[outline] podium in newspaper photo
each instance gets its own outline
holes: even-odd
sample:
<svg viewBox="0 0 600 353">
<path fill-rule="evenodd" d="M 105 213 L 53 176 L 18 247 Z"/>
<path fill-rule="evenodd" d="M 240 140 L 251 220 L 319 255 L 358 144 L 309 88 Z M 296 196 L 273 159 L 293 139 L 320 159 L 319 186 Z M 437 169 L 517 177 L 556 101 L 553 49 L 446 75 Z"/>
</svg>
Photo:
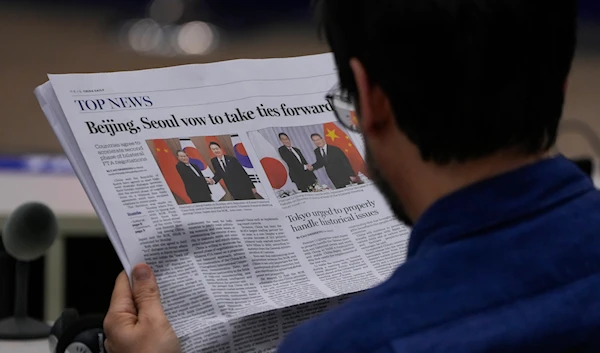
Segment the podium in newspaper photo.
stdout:
<svg viewBox="0 0 600 353">
<path fill-rule="evenodd" d="M 330 122 L 323 124 L 288 127 L 271 127 L 248 133 L 249 139 L 259 157 L 263 168 L 273 189 L 278 197 L 288 197 L 298 193 L 317 192 L 346 188 L 362 184 L 368 181 L 368 169 L 361 153 L 363 149 L 360 138 L 352 137 L 346 129 L 334 122 Z"/>
<path fill-rule="evenodd" d="M 219 136 L 203 136 L 161 139 L 155 139 L 146 141 L 151 150 L 165 180 L 178 204 L 185 205 L 196 203 L 227 201 L 264 199 L 266 195 L 252 164 L 238 135 L 221 135 Z"/>
</svg>

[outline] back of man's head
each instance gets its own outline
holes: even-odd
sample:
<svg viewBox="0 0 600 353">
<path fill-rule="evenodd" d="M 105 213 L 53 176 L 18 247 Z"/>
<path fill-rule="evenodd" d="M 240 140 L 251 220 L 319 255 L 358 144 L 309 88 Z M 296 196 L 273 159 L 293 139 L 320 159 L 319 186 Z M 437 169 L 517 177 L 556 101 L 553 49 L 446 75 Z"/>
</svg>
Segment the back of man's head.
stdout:
<svg viewBox="0 0 600 353">
<path fill-rule="evenodd" d="M 576 31 L 576 1 L 518 0 L 321 0 L 320 7 L 322 26 L 335 57 L 341 84 L 352 96 L 356 96 L 356 86 L 349 64 L 350 58 L 356 58 L 363 64 L 372 84 L 379 86 L 388 96 L 399 128 L 418 148 L 423 160 L 441 164 L 474 160 L 506 149 L 525 154 L 543 152 L 554 144 L 564 101 L 564 87 L 574 54 Z"/>
</svg>

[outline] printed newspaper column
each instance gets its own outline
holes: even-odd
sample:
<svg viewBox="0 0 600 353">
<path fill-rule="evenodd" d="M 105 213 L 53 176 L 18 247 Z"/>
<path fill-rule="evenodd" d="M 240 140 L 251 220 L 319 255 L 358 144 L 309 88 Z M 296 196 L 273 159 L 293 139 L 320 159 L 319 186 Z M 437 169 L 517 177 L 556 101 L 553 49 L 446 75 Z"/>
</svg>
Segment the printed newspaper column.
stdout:
<svg viewBox="0 0 600 353">
<path fill-rule="evenodd" d="M 387 278 L 394 270 L 401 263 L 405 260 L 408 246 L 409 236 L 409 230 L 404 226 L 392 215 L 385 217 L 371 220 L 350 226 L 349 229 L 355 238 L 364 254 L 368 260 L 375 269 L 382 280 Z"/>
<path fill-rule="evenodd" d="M 158 275 L 167 267 L 169 257 L 176 258 L 187 254 L 187 249 L 179 247 L 186 245 L 183 223 L 178 214 L 177 206 L 174 202 L 169 190 L 163 186 L 163 181 L 159 175 L 143 175 L 130 175 L 116 177 L 112 183 L 123 205 L 129 209 L 127 213 L 135 233 L 128 236 L 135 237 L 139 243 L 144 257 L 144 261 L 153 266 Z"/>
<path fill-rule="evenodd" d="M 279 306 L 293 305 L 326 297 L 327 295 L 312 282 L 302 266 L 294 249 L 282 225 L 281 219 L 277 217 L 261 217 L 259 218 L 249 218 L 237 219 L 236 222 L 241 231 L 259 285 L 269 298 Z"/>
<path fill-rule="evenodd" d="M 346 232 L 338 232 L 327 234 L 323 232 L 318 232 L 305 239 L 302 244 L 302 249 L 306 255 L 308 261 L 319 280 L 326 286 L 335 293 L 340 294 L 350 293 L 371 287 L 380 281 L 380 279 L 369 266 L 362 253 L 355 245 L 350 235 Z"/>
<path fill-rule="evenodd" d="M 180 344 L 183 352 L 218 353 L 234 353 L 232 342 L 231 325 L 227 320 L 220 319 L 208 320 L 203 320 L 198 318 L 190 317 L 189 320 L 191 329 L 184 334 L 179 335 Z"/>
<path fill-rule="evenodd" d="M 231 321 L 232 337 L 232 348 L 229 352 L 274 352 L 277 345 L 284 336 L 281 329 L 282 323 L 280 309 L 236 319 Z"/>
<path fill-rule="evenodd" d="M 337 294 L 352 293 L 377 284 L 381 279 L 369 262 L 347 225 L 351 224 L 361 218 L 368 218 L 377 216 L 378 212 L 375 202 L 370 200 L 360 203 L 343 207 L 335 207 L 333 204 L 303 212 L 294 212 L 287 215 L 290 226 L 311 269 L 320 282 L 333 292 Z M 348 194 L 348 200 L 355 199 L 359 196 Z"/>
<path fill-rule="evenodd" d="M 273 309 L 275 308 L 274 304 L 264 296 L 255 280 L 252 268 L 242 239 L 236 228 L 234 220 L 219 218 L 219 219 L 200 221 L 191 221 L 188 225 L 189 236 L 191 243 L 193 255 L 207 284 L 221 315 L 228 318 L 233 318 Z"/>
</svg>

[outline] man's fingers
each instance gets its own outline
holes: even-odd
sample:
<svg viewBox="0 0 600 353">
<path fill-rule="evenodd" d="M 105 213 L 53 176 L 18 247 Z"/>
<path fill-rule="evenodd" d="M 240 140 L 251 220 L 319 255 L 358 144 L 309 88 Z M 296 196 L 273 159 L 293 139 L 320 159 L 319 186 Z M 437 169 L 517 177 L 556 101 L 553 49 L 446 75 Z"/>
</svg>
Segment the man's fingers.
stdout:
<svg viewBox="0 0 600 353">
<path fill-rule="evenodd" d="M 112 353 L 114 352 L 111 341 L 109 339 L 105 339 L 103 343 L 105 349 L 107 353 Z"/>
<path fill-rule="evenodd" d="M 164 313 L 160 299 L 160 295 L 156 279 L 150 267 L 145 264 L 138 264 L 133 270 L 133 298 L 138 311 L 138 319 L 140 320 L 149 319 L 153 321 L 164 316 Z"/>
<path fill-rule="evenodd" d="M 123 270 L 116 279 L 108 312 L 104 320 L 104 329 L 107 334 L 118 331 L 125 326 L 134 325 L 137 321 L 137 311 L 135 307 L 131 290 L 128 278 L 125 272 Z"/>
<path fill-rule="evenodd" d="M 123 270 L 118 276 L 115 282 L 115 286 L 113 290 L 109 310 L 109 312 L 122 313 L 126 313 L 136 315 L 137 311 L 133 300 L 133 296 L 128 278 L 126 273 Z"/>
</svg>

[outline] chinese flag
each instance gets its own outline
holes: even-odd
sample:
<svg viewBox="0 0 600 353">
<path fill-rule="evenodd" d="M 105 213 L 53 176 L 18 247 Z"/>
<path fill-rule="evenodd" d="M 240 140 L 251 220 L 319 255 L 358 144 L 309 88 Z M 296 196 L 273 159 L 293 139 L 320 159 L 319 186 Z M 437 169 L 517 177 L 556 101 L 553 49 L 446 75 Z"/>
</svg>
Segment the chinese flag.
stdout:
<svg viewBox="0 0 600 353">
<path fill-rule="evenodd" d="M 353 126 L 358 128 L 359 126 L 358 119 L 356 113 L 354 111 L 350 111 L 351 122 Z"/>
<path fill-rule="evenodd" d="M 152 141 L 156 152 L 156 156 L 159 167 L 171 191 L 185 202 L 189 204 L 191 200 L 186 192 L 184 184 L 176 168 L 176 164 L 178 163 L 178 159 L 175 157 L 174 152 L 169 149 L 165 141 L 161 139 L 157 139 Z"/>
<path fill-rule="evenodd" d="M 349 160 L 356 175 L 360 172 L 368 177 L 368 171 L 364 160 L 348 135 L 333 122 L 324 124 L 324 137 L 327 144 L 338 147 L 345 153 Z"/>
</svg>

